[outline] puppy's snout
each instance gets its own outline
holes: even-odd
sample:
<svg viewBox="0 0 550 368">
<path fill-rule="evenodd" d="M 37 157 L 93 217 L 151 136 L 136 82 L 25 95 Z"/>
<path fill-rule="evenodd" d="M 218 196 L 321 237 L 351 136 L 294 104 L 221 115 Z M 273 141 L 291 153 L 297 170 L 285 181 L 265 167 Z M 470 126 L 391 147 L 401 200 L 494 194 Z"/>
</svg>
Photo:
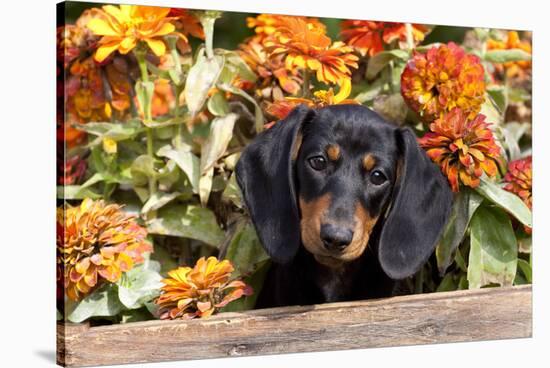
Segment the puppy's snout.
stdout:
<svg viewBox="0 0 550 368">
<path fill-rule="evenodd" d="M 343 227 L 337 226 L 330 224 L 321 224 L 320 236 L 326 249 L 332 251 L 341 251 L 345 249 L 351 242 L 353 238 L 353 230 Z"/>
</svg>

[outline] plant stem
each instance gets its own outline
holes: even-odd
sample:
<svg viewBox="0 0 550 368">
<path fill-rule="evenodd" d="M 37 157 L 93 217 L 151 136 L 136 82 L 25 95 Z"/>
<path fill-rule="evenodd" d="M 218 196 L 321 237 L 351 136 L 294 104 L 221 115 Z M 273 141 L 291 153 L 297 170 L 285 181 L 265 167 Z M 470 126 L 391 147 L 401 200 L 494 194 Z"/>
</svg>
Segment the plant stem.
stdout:
<svg viewBox="0 0 550 368">
<path fill-rule="evenodd" d="M 184 122 L 182 121 L 183 122 L 178 122 L 176 125 L 176 129 L 175 146 L 178 150 L 180 148 L 183 140 L 183 126 Z M 179 104 L 179 99 L 178 97 L 182 91 L 180 87 L 176 86 L 176 98 L 174 112 L 174 119 L 176 122 L 179 118 L 180 109 Z"/>
<path fill-rule="evenodd" d="M 302 75 L 303 79 L 302 92 L 302 96 L 303 98 L 307 98 L 309 97 L 310 81 L 310 72 L 306 67 L 303 71 Z"/>
<path fill-rule="evenodd" d="M 144 112 L 144 125 L 146 125 L 147 150 L 147 154 L 153 162 L 154 160 L 153 133 L 153 129 L 145 124 L 152 121 L 150 103 L 143 104 L 147 106 L 142 106 Z M 136 58 L 138 62 L 139 67 L 141 74 L 141 79 L 142 83 L 148 83 L 149 79 L 146 61 L 145 57 L 146 53 L 146 50 L 136 48 L 135 53 Z M 149 197 L 156 193 L 156 189 L 157 185 L 155 177 L 149 177 Z M 146 98 L 149 102 L 151 100 L 151 96 L 147 96 Z M 144 90 L 148 89 L 144 86 L 143 86 Z"/>
<path fill-rule="evenodd" d="M 213 46 L 213 42 L 214 26 L 216 19 L 220 17 L 222 13 L 218 11 L 211 11 L 207 10 L 202 13 L 199 17 L 201 23 L 203 27 L 205 36 L 205 49 L 207 58 L 210 59 L 214 57 Z"/>
</svg>

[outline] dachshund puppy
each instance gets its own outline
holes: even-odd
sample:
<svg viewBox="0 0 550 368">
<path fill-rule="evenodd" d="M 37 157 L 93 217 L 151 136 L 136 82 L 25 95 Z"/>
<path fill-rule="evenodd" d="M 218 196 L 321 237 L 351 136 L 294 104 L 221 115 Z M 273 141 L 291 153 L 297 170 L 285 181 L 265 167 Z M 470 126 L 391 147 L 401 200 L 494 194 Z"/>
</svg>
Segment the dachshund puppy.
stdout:
<svg viewBox="0 0 550 368">
<path fill-rule="evenodd" d="M 298 106 L 288 117 L 262 133 L 245 149 L 236 167 L 237 180 L 260 241 L 273 262 L 257 303 L 257 308 L 353 300 L 391 296 L 395 281 L 415 274 L 431 255 L 449 217 L 452 195 L 446 179 L 418 145 L 414 133 L 408 128 L 401 129 L 387 122 L 373 111 L 360 105 L 336 105 L 318 109 Z"/>
</svg>

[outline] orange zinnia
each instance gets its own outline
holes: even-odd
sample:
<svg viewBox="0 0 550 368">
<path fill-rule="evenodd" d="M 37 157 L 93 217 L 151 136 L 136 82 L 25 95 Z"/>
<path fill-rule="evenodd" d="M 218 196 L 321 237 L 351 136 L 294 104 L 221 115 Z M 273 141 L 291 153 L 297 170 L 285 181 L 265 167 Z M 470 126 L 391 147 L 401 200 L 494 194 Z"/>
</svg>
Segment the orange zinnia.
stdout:
<svg viewBox="0 0 550 368">
<path fill-rule="evenodd" d="M 158 56 L 163 55 L 166 50 L 166 46 L 162 37 L 175 32 L 175 26 L 171 22 L 172 18 L 167 17 L 170 12 L 170 8 L 145 6 L 121 5 L 118 7 L 111 5 L 106 5 L 102 7 L 103 11 L 96 17 L 88 22 L 87 26 L 96 35 L 103 36 L 99 42 L 100 45 L 95 54 L 95 60 L 101 62 L 107 58 L 113 52 L 118 51 L 122 54 L 126 54 L 133 50 L 139 42 L 145 42 L 152 51 Z M 179 34 L 180 37 L 185 38 L 183 34 Z"/>
<path fill-rule="evenodd" d="M 201 257 L 193 268 L 189 267 L 180 267 L 167 273 L 169 278 L 161 280 L 164 284 L 160 297 L 154 302 L 159 305 L 160 319 L 170 319 L 202 317 L 207 317 L 211 315 L 218 309 L 243 296 L 252 294 L 252 288 L 241 281 L 237 280 L 230 281 L 230 277 L 234 269 L 231 263 L 227 260 L 219 261 L 214 257 Z"/>
<path fill-rule="evenodd" d="M 448 112 L 457 107 L 465 113 L 469 119 L 473 119 L 478 114 L 485 99 L 485 89 L 484 70 L 478 57 L 467 53 L 453 42 L 436 47 L 432 47 L 426 54 L 415 52 L 411 60 L 409 60 L 401 76 L 401 94 L 411 109 L 418 113 L 424 121 L 429 122 L 440 117 L 444 113 Z"/>
<path fill-rule="evenodd" d="M 419 141 L 420 146 L 424 148 L 428 156 L 441 167 L 442 172 L 446 175 L 454 192 L 459 192 L 459 179 L 464 185 L 474 188 L 480 184 L 480 178 L 484 172 L 490 177 L 494 177 L 498 173 L 497 162 L 500 158 L 500 150 L 495 141 L 493 134 L 485 120 L 485 116 L 481 114 L 470 120 L 462 110 L 456 108 L 430 124 L 430 132 L 426 133 Z"/>
<path fill-rule="evenodd" d="M 504 178 L 505 184 L 504 189 L 516 194 L 520 197 L 529 208 L 532 208 L 532 157 L 530 156 L 526 158 L 513 161 L 508 164 L 508 171 Z"/>
<path fill-rule="evenodd" d="M 258 36 L 251 38 L 239 46 L 239 55 L 259 77 L 259 81 L 258 92 L 261 93 L 263 89 L 271 87 L 277 84 L 286 92 L 292 94 L 297 94 L 300 90 L 300 86 L 302 81 L 295 68 L 290 71 L 286 69 L 284 61 L 284 55 L 278 55 L 270 57 L 265 47 Z"/>
<path fill-rule="evenodd" d="M 92 291 L 103 280 L 114 283 L 119 280 L 123 272 L 127 272 L 135 265 L 144 262 L 143 253 L 153 251 L 152 245 L 146 240 L 147 231 L 137 224 L 134 217 L 122 211 L 121 206 L 114 204 L 105 204 L 103 200 L 95 201 L 87 198 L 78 207 L 57 208 L 57 251 L 58 279 L 63 279 L 66 294 L 71 299 L 77 301 Z"/>
<path fill-rule="evenodd" d="M 530 156 L 525 158 L 512 161 L 508 165 L 508 171 L 505 176 L 504 179 L 505 184 L 504 189 L 519 196 L 526 205 L 531 209 L 532 207 L 532 157 Z M 527 234 L 532 234 L 532 228 L 524 226 L 524 229 Z"/>
<path fill-rule="evenodd" d="M 351 68 L 357 68 L 358 57 L 352 53 L 352 48 L 341 42 L 333 42 L 326 34 L 326 29 L 322 26 L 299 17 L 281 16 L 277 25 L 276 30 L 270 38 L 266 39 L 265 43 L 271 55 L 284 55 L 286 68 L 290 71 L 296 68 L 315 72 L 317 80 L 325 83 L 341 85 L 344 80 L 351 77 Z"/>
<path fill-rule="evenodd" d="M 354 48 L 363 56 L 367 55 L 372 56 L 384 50 L 383 43 L 389 44 L 396 40 L 402 42 L 406 42 L 406 26 L 404 23 L 382 22 L 359 20 L 346 20 L 341 23 L 341 37 L 346 43 Z M 425 35 L 428 31 L 428 27 L 420 24 L 411 24 L 413 42 L 417 44 L 424 40 Z"/>
</svg>

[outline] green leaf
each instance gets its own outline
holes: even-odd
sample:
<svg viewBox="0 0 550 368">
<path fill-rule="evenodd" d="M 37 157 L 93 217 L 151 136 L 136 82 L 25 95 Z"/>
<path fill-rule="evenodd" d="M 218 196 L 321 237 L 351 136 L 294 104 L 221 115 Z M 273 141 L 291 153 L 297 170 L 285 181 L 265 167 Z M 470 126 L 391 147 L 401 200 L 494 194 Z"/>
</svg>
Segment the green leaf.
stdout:
<svg viewBox="0 0 550 368">
<path fill-rule="evenodd" d="M 236 206 L 240 208 L 244 207 L 243 206 L 242 199 L 242 194 L 239 187 L 237 183 L 235 174 L 232 174 L 222 195 L 222 199 L 232 202 Z"/>
<path fill-rule="evenodd" d="M 481 206 L 476 212 L 471 221 L 470 246 L 469 260 L 467 277 L 470 289 L 479 288 L 483 286 L 495 283 L 504 286 L 511 286 L 516 275 L 517 261 L 517 241 L 508 215 L 500 209 L 496 207 Z"/>
<path fill-rule="evenodd" d="M 389 62 L 396 59 L 404 61 L 408 60 L 410 56 L 408 52 L 403 50 L 397 49 L 392 50 L 384 51 L 378 53 L 369 59 L 367 68 L 366 77 L 369 80 L 373 79 Z"/>
<path fill-rule="evenodd" d="M 383 78 L 377 78 L 374 82 L 370 83 L 361 91 L 354 97 L 355 100 L 362 104 L 373 100 L 383 92 L 386 82 Z"/>
<path fill-rule="evenodd" d="M 209 99 L 207 105 L 209 111 L 215 116 L 223 116 L 227 115 L 230 111 L 230 109 L 226 99 L 223 93 L 218 91 L 212 95 Z"/>
<path fill-rule="evenodd" d="M 219 158 L 221 158 L 225 152 L 233 135 L 233 129 L 238 116 L 237 114 L 231 113 L 223 117 L 215 118 L 212 122 L 207 140 L 201 147 L 201 156 L 200 169 L 201 173 L 205 173 L 208 169 L 212 168 Z"/>
<path fill-rule="evenodd" d="M 532 283 L 532 271 L 531 266 L 528 262 L 523 259 L 518 259 L 518 266 L 521 271 L 523 274 L 527 283 Z"/>
<path fill-rule="evenodd" d="M 186 175 L 188 179 L 191 184 L 194 193 L 198 193 L 199 186 L 200 168 L 200 161 L 198 157 L 191 152 L 184 148 L 177 149 L 170 146 L 171 145 L 166 145 L 161 148 L 157 153 L 158 156 L 170 158 L 172 160 L 176 162 L 176 163 Z"/>
<path fill-rule="evenodd" d="M 450 273 L 446 275 L 445 276 L 436 290 L 438 292 L 448 291 L 452 291 L 457 289 L 457 286 L 454 280 L 454 275 Z"/>
<path fill-rule="evenodd" d="M 141 186 L 146 185 L 150 177 L 156 177 L 157 174 L 154 167 L 154 159 L 148 155 L 139 155 L 133 162 L 131 166 L 131 173 L 134 186 Z"/>
<path fill-rule="evenodd" d="M 257 75 L 253 72 L 245 61 L 241 58 L 237 52 L 233 51 L 220 50 L 216 50 L 217 53 L 223 55 L 225 60 L 224 67 L 219 79 L 221 83 L 225 83 L 230 84 L 237 75 L 240 79 L 254 83 L 258 79 Z"/>
<path fill-rule="evenodd" d="M 157 210 L 173 200 L 181 194 L 178 192 L 167 193 L 161 192 L 156 192 L 151 196 L 142 208 L 141 211 L 142 214 L 146 214 L 148 212 Z"/>
<path fill-rule="evenodd" d="M 527 206 L 518 196 L 503 189 L 494 183 L 482 177 L 480 184 L 476 189 L 480 194 L 504 209 L 525 225 L 532 228 L 532 215 L 530 210 Z"/>
<path fill-rule="evenodd" d="M 251 223 L 248 222 L 241 225 L 240 229 L 237 231 L 228 247 L 225 258 L 231 261 L 235 268 L 234 276 L 237 277 L 244 274 L 251 274 L 257 267 L 258 264 L 270 258 L 269 257 L 263 248 L 257 236 L 255 229 Z"/>
<path fill-rule="evenodd" d="M 56 307 L 56 320 L 58 321 L 63 320 L 63 316 Z"/>
<path fill-rule="evenodd" d="M 151 219 L 146 222 L 148 232 L 154 234 L 166 235 L 189 238 L 195 239 L 216 247 L 220 245 L 225 235 L 217 223 L 214 213 L 209 209 L 193 205 L 180 205 L 170 204 L 160 209 L 157 214 L 156 218 Z"/>
<path fill-rule="evenodd" d="M 128 120 L 127 122 L 121 123 L 94 122 L 90 122 L 85 124 L 80 124 L 75 127 L 80 130 L 84 131 L 89 134 L 97 136 L 101 138 L 110 138 L 114 140 L 119 141 L 134 138 L 138 134 L 144 130 L 144 128 L 138 120 Z M 97 144 L 101 143 L 100 139 Z"/>
<path fill-rule="evenodd" d="M 150 301 L 158 296 L 161 288 L 163 284 L 161 283 L 162 277 L 159 272 L 160 268 L 158 262 L 147 260 L 144 264 L 137 265 L 129 271 L 123 274 L 117 283 L 118 289 L 118 297 L 121 303 L 128 309 L 135 309 L 143 307 L 145 302 Z"/>
<path fill-rule="evenodd" d="M 224 66 L 224 58 L 221 56 L 215 56 L 209 59 L 205 55 L 204 49 L 201 49 L 198 55 L 196 63 L 190 69 L 186 82 L 184 92 L 185 100 L 190 113 L 193 118 L 199 112 L 200 112 L 206 100 L 209 91 L 216 83 Z"/>
<path fill-rule="evenodd" d="M 504 146 L 508 149 L 509 155 L 508 161 L 512 161 L 521 158 L 522 153 L 519 144 L 520 140 L 526 132 L 530 129 L 531 125 L 530 123 L 509 122 L 502 127 L 502 134 L 504 137 Z"/>
<path fill-rule="evenodd" d="M 217 87 L 222 90 L 228 92 L 238 95 L 244 98 L 252 104 L 253 104 L 255 111 L 255 127 L 257 134 L 264 130 L 263 129 L 265 121 L 262 110 L 254 98 L 249 95 L 243 90 L 233 86 L 228 83 L 218 83 Z"/>
<path fill-rule="evenodd" d="M 500 113 L 503 114 L 507 107 L 508 101 L 508 94 L 507 87 L 503 86 L 492 86 L 487 88 L 487 93 L 489 97 L 494 104 L 497 108 Z"/>
<path fill-rule="evenodd" d="M 465 290 L 469 288 L 468 280 L 466 275 L 462 275 L 460 278 L 458 285 L 458 290 Z"/>
<path fill-rule="evenodd" d="M 203 206 L 206 206 L 212 189 L 213 178 L 214 168 L 212 167 L 205 172 L 206 173 L 201 174 L 199 181 L 199 193 L 200 201 Z"/>
<path fill-rule="evenodd" d="M 82 189 L 80 185 L 69 185 L 65 186 L 57 186 L 57 199 L 74 200 L 78 200 L 86 198 L 97 199 L 103 198 L 101 197 L 103 196 L 87 188 Z"/>
<path fill-rule="evenodd" d="M 233 129 L 238 115 L 231 113 L 223 117 L 215 118 L 211 124 L 209 134 L 201 149 L 200 169 L 201 177 L 199 180 L 199 191 L 201 202 L 204 206 L 207 203 L 211 188 L 214 164 L 224 155 L 233 135 Z"/>
<path fill-rule="evenodd" d="M 487 51 L 484 55 L 484 60 L 495 63 L 503 63 L 515 61 L 527 61 L 531 60 L 531 55 L 523 50 L 519 49 L 508 49 L 506 50 L 491 50 Z"/>
<path fill-rule="evenodd" d="M 135 89 L 136 95 L 139 105 L 142 109 L 145 117 L 151 117 L 152 100 L 154 93 L 154 88 L 155 86 L 153 81 L 144 81 L 138 80 L 135 85 Z M 149 123 L 149 121 L 145 122 L 143 123 Z"/>
<path fill-rule="evenodd" d="M 143 307 L 142 308 L 124 311 L 120 314 L 121 319 L 119 323 L 129 323 L 145 321 L 149 320 L 154 319 L 154 318 L 147 308 Z"/>
<path fill-rule="evenodd" d="M 178 264 L 172 257 L 165 248 L 161 246 L 155 245 L 154 253 L 150 254 L 150 259 L 156 261 L 160 266 L 160 273 L 164 275 L 169 271 L 174 269 L 178 267 Z"/>
<path fill-rule="evenodd" d="M 489 94 L 487 92 L 486 96 L 485 101 L 481 106 L 480 113 L 486 116 L 486 121 L 493 124 L 497 125 L 501 125 L 504 117 L 502 112 L 498 108 L 496 104 L 493 101 Z"/>
<path fill-rule="evenodd" d="M 440 274 L 444 274 L 446 270 L 451 263 L 453 258 L 453 254 L 458 246 L 462 241 L 471 218 L 478 207 L 484 199 L 474 191 L 463 189 L 454 198 L 451 214 L 439 243 L 436 249 L 436 255 L 438 267 Z"/>
<path fill-rule="evenodd" d="M 455 254 L 454 260 L 461 271 L 466 272 L 467 272 L 467 270 L 466 261 L 465 261 L 460 248 L 459 246 Z"/>
<path fill-rule="evenodd" d="M 117 288 L 115 284 L 105 284 L 93 292 L 77 303 L 67 303 L 67 319 L 72 322 L 79 323 L 91 317 L 107 317 L 117 315 L 123 308 L 123 306 L 118 299 Z"/>
</svg>

